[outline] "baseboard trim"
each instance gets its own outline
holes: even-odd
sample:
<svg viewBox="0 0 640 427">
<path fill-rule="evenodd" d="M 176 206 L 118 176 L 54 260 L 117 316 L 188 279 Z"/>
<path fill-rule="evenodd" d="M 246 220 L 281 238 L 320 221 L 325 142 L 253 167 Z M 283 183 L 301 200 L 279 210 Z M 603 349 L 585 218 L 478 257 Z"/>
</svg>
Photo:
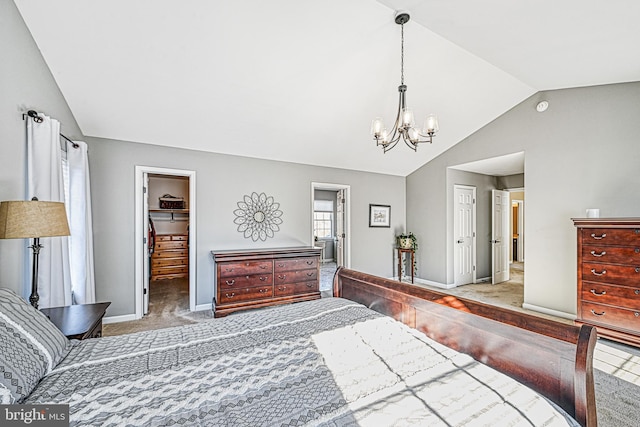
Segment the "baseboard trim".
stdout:
<svg viewBox="0 0 640 427">
<path fill-rule="evenodd" d="M 570 320 L 575 320 L 577 315 L 573 314 L 564 312 L 543 307 L 527 303 L 523 303 L 522 308 L 538 312 L 545 314 L 554 316 Z"/>
<path fill-rule="evenodd" d="M 414 284 L 421 285 L 426 285 L 435 287 L 443 289 L 451 289 L 456 287 L 456 285 L 452 284 L 447 285 L 447 284 L 442 283 L 414 277 Z M 403 276 L 404 283 L 410 284 L 410 276 Z M 398 281 L 398 276 L 390 277 L 390 280 Z"/>
<path fill-rule="evenodd" d="M 102 323 L 104 324 L 108 324 L 117 323 L 136 320 L 135 314 L 128 314 L 130 315 L 126 315 L 112 316 L 104 317 Z"/>
<path fill-rule="evenodd" d="M 211 310 L 212 308 L 212 303 L 206 303 L 208 304 L 204 304 L 196 305 L 195 309 L 196 313 L 198 311 Z"/>
</svg>

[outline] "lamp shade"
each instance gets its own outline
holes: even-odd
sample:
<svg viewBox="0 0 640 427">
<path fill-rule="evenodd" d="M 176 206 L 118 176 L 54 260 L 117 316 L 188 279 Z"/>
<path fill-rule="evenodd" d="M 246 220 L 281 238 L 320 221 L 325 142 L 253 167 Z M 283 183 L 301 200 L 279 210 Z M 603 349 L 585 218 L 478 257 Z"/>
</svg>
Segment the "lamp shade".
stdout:
<svg viewBox="0 0 640 427">
<path fill-rule="evenodd" d="M 70 233 L 64 203 L 60 202 L 42 201 L 4 201 L 0 203 L 0 238 L 4 239 L 25 238 L 33 238 L 63 236 L 69 236 Z"/>
</svg>

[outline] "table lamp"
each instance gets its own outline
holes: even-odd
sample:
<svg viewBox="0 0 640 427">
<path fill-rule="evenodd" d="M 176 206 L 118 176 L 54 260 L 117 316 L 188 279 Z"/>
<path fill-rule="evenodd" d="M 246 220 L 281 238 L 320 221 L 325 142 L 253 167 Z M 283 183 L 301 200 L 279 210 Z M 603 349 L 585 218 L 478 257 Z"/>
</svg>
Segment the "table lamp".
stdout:
<svg viewBox="0 0 640 427">
<path fill-rule="evenodd" d="M 0 239 L 33 238 L 33 243 L 30 247 L 33 252 L 32 275 L 32 288 L 29 300 L 32 306 L 38 308 L 39 297 L 38 292 L 38 259 L 40 250 L 43 246 L 39 243 L 41 237 L 70 236 L 70 233 L 64 203 L 47 201 L 38 201 L 35 197 L 30 201 L 4 201 L 0 203 Z"/>
</svg>

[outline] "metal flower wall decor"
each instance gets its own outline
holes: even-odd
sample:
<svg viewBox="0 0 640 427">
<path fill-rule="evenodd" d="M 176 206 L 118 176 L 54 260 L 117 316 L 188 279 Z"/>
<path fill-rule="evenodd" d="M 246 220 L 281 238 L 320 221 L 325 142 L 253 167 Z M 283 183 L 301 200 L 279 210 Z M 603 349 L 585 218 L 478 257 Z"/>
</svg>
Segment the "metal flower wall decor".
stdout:
<svg viewBox="0 0 640 427">
<path fill-rule="evenodd" d="M 274 233 L 280 230 L 283 212 L 279 209 L 280 203 L 276 202 L 272 196 L 268 196 L 264 193 L 259 193 L 254 192 L 250 195 L 245 195 L 242 201 L 237 202 L 238 209 L 234 210 L 235 219 L 234 223 L 238 225 L 237 231 L 243 233 L 245 238 L 250 238 L 255 242 L 259 240 L 265 241 L 269 238 L 274 237 Z"/>
</svg>

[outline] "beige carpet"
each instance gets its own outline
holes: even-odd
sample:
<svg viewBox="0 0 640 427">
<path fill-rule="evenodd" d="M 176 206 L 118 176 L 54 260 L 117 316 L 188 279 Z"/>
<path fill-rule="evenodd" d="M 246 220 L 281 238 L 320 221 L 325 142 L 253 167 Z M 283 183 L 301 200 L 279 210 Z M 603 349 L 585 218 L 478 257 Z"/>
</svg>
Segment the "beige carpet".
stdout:
<svg viewBox="0 0 640 427">
<path fill-rule="evenodd" d="M 198 311 L 193 313 L 189 311 L 189 286 L 188 279 L 169 279 L 165 280 L 151 281 L 150 286 L 149 313 L 139 320 L 109 324 L 103 325 L 103 336 L 110 336 L 184 325 L 212 319 L 213 317 L 211 310 Z"/>
</svg>

